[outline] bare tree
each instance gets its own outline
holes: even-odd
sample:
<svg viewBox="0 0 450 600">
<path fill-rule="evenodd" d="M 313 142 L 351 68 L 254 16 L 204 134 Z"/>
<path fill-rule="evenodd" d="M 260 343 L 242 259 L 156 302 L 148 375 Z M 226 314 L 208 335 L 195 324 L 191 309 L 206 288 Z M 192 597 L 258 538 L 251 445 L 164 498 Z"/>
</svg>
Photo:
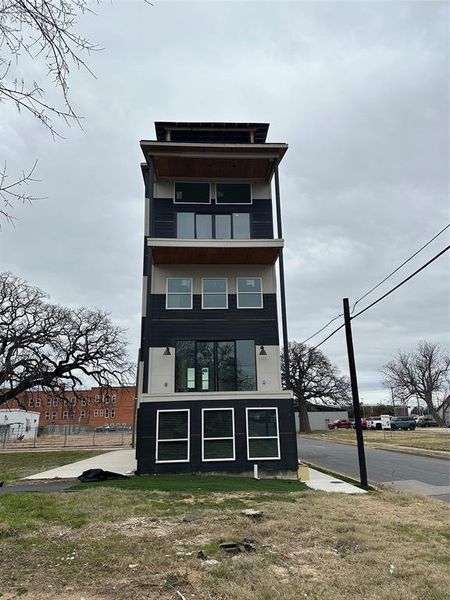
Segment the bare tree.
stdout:
<svg viewBox="0 0 450 600">
<path fill-rule="evenodd" d="M 83 56 L 99 48 L 97 46 L 75 31 L 77 15 L 92 11 L 89 7 L 101 0 L 0 0 L 0 103 L 9 103 L 15 105 L 19 112 L 29 113 L 38 119 L 53 136 L 59 135 L 53 120 L 63 121 L 68 124 L 72 122 L 79 122 L 80 118 L 76 113 L 69 97 L 69 75 L 71 66 L 91 72 Z M 8 179 L 5 165 L 0 175 L 0 216 L 9 221 L 13 220 L 12 212 L 15 203 L 31 201 L 36 198 L 28 192 L 26 186 L 34 181 L 33 176 L 34 168 L 26 171 L 21 175 Z M 49 100 L 43 84 L 25 77 L 21 67 L 27 59 L 40 60 L 45 68 L 47 78 L 60 92 L 60 106 Z"/>
<path fill-rule="evenodd" d="M 0 273 L 0 406 L 9 400 L 18 399 L 22 392 L 39 389 L 63 399 L 67 390 L 77 396 L 77 390 L 83 386 L 87 379 L 92 379 L 102 388 L 108 389 L 113 385 L 125 385 L 133 379 L 133 368 L 127 357 L 127 344 L 123 330 L 112 324 L 108 315 L 103 311 L 84 308 L 66 308 L 50 303 L 46 294 L 9 273 Z"/>
<path fill-rule="evenodd" d="M 294 341 L 289 343 L 290 379 L 295 400 L 299 412 L 300 432 L 310 432 L 310 426 L 307 411 L 307 402 L 312 400 L 336 406 L 346 406 L 351 399 L 349 382 L 347 378 L 339 374 L 338 368 L 331 364 L 327 357 L 319 350 Z M 283 352 L 281 358 L 282 380 L 284 386 L 286 382 L 286 370 Z"/>
<path fill-rule="evenodd" d="M 409 352 L 399 352 L 395 358 L 383 367 L 382 371 L 385 385 L 393 388 L 395 394 L 401 401 L 405 402 L 412 397 L 417 397 L 425 401 L 429 412 L 441 427 L 445 424 L 437 412 L 433 402 L 433 395 L 442 390 L 449 383 L 450 365 L 450 356 L 445 352 L 441 350 L 438 344 L 423 341 L 418 344 L 417 349 Z"/>
</svg>

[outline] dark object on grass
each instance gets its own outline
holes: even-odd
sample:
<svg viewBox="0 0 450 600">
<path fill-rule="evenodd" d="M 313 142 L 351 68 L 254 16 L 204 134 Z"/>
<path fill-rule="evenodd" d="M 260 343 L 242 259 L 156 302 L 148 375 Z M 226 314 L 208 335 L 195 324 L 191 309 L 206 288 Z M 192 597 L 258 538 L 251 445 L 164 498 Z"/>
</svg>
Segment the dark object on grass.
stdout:
<svg viewBox="0 0 450 600">
<path fill-rule="evenodd" d="M 81 474 L 78 478 L 79 481 L 83 483 L 92 482 L 100 482 L 110 480 L 124 480 L 129 479 L 129 477 L 119 473 L 115 473 L 110 471 L 106 471 L 102 469 L 88 469 Z"/>
<path fill-rule="evenodd" d="M 243 540 L 239 542 L 226 542 L 219 545 L 220 549 L 226 553 L 232 555 L 238 554 L 242 552 L 256 552 L 256 547 L 251 541 L 247 540 Z"/>
<path fill-rule="evenodd" d="M 197 554 L 197 558 L 201 560 L 207 560 L 207 556 L 205 554 L 201 549 Z"/>
<path fill-rule="evenodd" d="M 199 516 L 191 515 L 187 515 L 181 520 L 184 522 L 192 524 L 193 523 L 199 523 L 201 522 L 201 518 Z"/>
</svg>

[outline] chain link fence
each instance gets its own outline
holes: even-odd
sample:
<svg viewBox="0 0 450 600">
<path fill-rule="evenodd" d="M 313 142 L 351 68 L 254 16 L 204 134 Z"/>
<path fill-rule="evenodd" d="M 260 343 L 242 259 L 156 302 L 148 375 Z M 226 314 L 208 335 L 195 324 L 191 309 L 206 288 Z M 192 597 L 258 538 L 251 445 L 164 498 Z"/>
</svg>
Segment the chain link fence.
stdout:
<svg viewBox="0 0 450 600">
<path fill-rule="evenodd" d="M 52 449 L 63 448 L 90 448 L 94 447 L 117 448 L 132 446 L 132 429 L 128 426 L 100 426 L 96 427 L 71 425 L 55 425 L 46 427 L 34 427 L 26 428 L 0 427 L 0 450 L 18 450 L 28 448 Z"/>
</svg>

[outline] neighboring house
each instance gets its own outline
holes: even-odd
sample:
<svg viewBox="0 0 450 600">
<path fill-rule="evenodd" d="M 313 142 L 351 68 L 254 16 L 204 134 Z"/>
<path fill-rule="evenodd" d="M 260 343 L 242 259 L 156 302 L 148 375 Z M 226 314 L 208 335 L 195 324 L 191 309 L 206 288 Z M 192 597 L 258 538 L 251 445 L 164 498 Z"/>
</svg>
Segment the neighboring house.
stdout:
<svg viewBox="0 0 450 600">
<path fill-rule="evenodd" d="M 437 410 L 436 408 L 438 414 L 443 420 L 445 424 L 450 426 L 450 395 L 445 398 L 445 400 L 438 406 Z"/>
<path fill-rule="evenodd" d="M 327 430 L 330 422 L 337 420 L 348 420 L 349 416 L 348 411 L 337 408 L 308 404 L 308 415 L 311 431 Z M 296 431 L 300 432 L 299 417 L 298 411 L 295 415 Z"/>
<path fill-rule="evenodd" d="M 37 433 L 39 426 L 39 422 L 40 414 L 37 412 L 22 410 L 24 409 L 0 409 L 0 443 L 7 441 L 33 438 Z"/>
<path fill-rule="evenodd" d="M 142 327 L 138 382 L 137 455 L 138 473 L 210 471 L 249 472 L 257 462 L 261 471 L 297 471 L 297 456 L 292 393 L 281 388 L 277 302 L 276 262 L 282 256 L 283 240 L 274 236 L 271 178 L 278 178 L 278 165 L 287 150 L 287 144 L 266 142 L 268 124 L 216 123 L 178 123 L 156 122 L 156 140 L 139 142 L 145 158 L 142 168 L 145 185 L 145 230 Z M 277 213 L 281 214 L 279 186 L 275 186 Z"/>
<path fill-rule="evenodd" d="M 21 393 L 17 401 L 10 401 L 5 405 L 10 408 L 23 408 L 28 411 L 37 411 L 40 415 L 40 426 L 44 432 L 51 431 L 56 428 L 66 427 L 74 430 L 83 429 L 89 430 L 93 427 L 101 425 L 124 425 L 132 427 L 134 422 L 136 395 L 136 386 L 112 387 L 107 395 L 97 387 L 77 391 L 78 399 L 71 391 L 66 391 L 64 400 L 56 397 L 51 394 L 37 390 Z"/>
</svg>

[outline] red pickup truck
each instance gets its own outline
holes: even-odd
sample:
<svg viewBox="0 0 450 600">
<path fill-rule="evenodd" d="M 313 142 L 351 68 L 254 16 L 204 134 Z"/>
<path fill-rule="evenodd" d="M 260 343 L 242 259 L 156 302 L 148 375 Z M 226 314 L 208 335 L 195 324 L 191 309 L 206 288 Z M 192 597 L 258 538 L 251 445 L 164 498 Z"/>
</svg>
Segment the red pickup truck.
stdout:
<svg viewBox="0 0 450 600">
<path fill-rule="evenodd" d="M 328 423 L 328 429 L 332 430 L 342 428 L 346 429 L 350 429 L 353 427 L 353 423 L 351 421 L 342 419 L 340 420 L 336 420 L 332 422 Z"/>
</svg>

